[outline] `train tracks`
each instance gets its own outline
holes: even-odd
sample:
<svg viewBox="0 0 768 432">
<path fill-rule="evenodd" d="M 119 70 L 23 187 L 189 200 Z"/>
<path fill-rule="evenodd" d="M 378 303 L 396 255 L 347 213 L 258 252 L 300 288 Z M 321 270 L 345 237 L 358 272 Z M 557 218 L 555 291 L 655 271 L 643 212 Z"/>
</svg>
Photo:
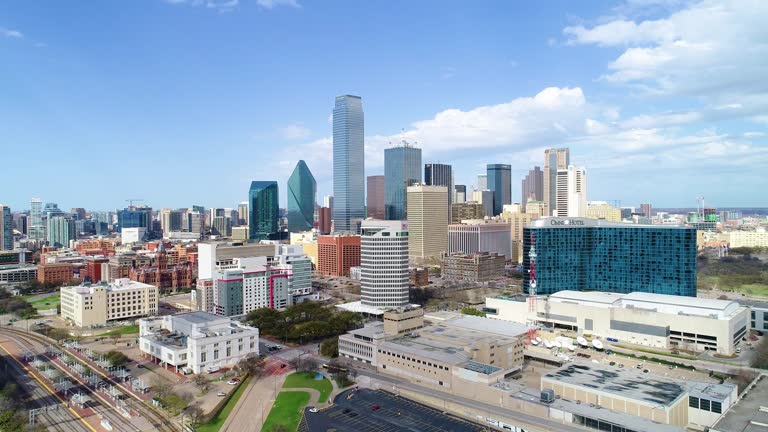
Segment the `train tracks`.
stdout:
<svg viewBox="0 0 768 432">
<path fill-rule="evenodd" d="M 82 391 L 94 400 L 101 403 L 102 410 L 96 412 L 100 417 L 109 421 L 114 431 L 139 432 L 157 431 L 162 432 L 175 432 L 180 430 L 180 426 L 176 426 L 168 419 L 147 405 L 144 400 L 138 397 L 120 383 L 94 366 L 81 359 L 76 355 L 68 355 L 68 360 L 76 362 L 97 374 L 102 382 L 114 389 L 124 389 L 120 393 L 129 397 L 133 400 L 130 409 L 145 419 L 150 425 L 146 427 L 138 427 L 126 418 L 83 379 L 77 377 L 45 353 L 45 347 L 52 345 L 52 341 L 41 335 L 34 333 L 28 333 L 18 329 L 6 328 L 1 331 L 16 341 L 20 348 L 28 350 L 48 361 L 51 365 L 64 373 L 71 379 L 77 382 Z M 95 428 L 82 420 L 84 426 L 73 430 L 78 431 L 87 430 L 94 432 L 100 428 Z M 72 428 L 68 430 L 61 429 L 61 432 L 71 432 Z M 53 391 L 61 401 L 66 402 Z M 99 430 L 108 430 L 102 426 Z M 40 344 L 36 349 L 35 344 Z M 42 349 L 42 353 L 38 352 Z M 18 362 L 22 367 L 22 363 Z"/>
</svg>

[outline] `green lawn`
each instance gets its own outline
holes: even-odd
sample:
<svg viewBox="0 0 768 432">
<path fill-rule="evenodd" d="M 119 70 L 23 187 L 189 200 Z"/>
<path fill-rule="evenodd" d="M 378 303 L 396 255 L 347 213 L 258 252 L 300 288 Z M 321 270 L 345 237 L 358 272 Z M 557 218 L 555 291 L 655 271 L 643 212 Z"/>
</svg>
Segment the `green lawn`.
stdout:
<svg viewBox="0 0 768 432">
<path fill-rule="evenodd" d="M 245 380 L 241 384 L 232 396 L 219 413 L 212 418 L 209 422 L 196 426 L 196 431 L 201 432 L 218 432 L 231 412 L 246 389 L 250 379 Z"/>
<path fill-rule="evenodd" d="M 55 309 L 59 305 L 60 297 L 60 293 L 56 293 L 49 296 L 30 302 L 33 307 L 38 310 L 44 310 Z"/>
<path fill-rule="evenodd" d="M 128 325 L 130 326 L 125 326 L 115 329 L 109 331 L 101 334 L 98 336 L 126 335 L 131 335 L 139 333 L 139 325 Z"/>
<path fill-rule="evenodd" d="M 269 432 L 274 425 L 281 424 L 285 426 L 292 431 L 296 430 L 301 419 L 302 414 L 301 410 L 306 406 L 310 398 L 309 393 L 303 392 L 280 392 L 262 428 L 262 432 Z"/>
<path fill-rule="evenodd" d="M 320 392 L 319 403 L 323 403 L 327 401 L 330 394 L 333 388 L 331 382 L 326 378 L 319 380 L 314 379 L 316 373 L 312 372 L 298 372 L 290 375 L 286 378 L 283 388 L 310 388 L 318 390 Z"/>
</svg>

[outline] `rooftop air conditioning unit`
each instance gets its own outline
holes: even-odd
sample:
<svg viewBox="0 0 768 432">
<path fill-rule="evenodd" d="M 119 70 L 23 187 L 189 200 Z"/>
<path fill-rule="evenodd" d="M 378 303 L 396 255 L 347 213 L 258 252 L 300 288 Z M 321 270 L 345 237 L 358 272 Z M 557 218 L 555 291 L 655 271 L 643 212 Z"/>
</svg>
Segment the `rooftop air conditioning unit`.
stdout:
<svg viewBox="0 0 768 432">
<path fill-rule="evenodd" d="M 545 389 L 547 390 L 542 390 L 541 393 L 540 399 L 542 403 L 553 403 L 555 399 L 555 395 L 554 390 L 550 389 Z"/>
</svg>

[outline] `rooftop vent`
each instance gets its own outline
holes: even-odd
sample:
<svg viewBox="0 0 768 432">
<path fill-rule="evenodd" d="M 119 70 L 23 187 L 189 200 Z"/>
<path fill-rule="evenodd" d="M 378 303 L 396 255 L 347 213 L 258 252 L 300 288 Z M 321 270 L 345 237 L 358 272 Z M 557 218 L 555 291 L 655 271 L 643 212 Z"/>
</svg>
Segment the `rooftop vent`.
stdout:
<svg viewBox="0 0 768 432">
<path fill-rule="evenodd" d="M 543 403 L 548 403 L 546 404 L 553 403 L 555 400 L 555 395 L 554 390 L 548 389 L 544 390 L 542 390 L 540 396 L 540 401 Z"/>
</svg>

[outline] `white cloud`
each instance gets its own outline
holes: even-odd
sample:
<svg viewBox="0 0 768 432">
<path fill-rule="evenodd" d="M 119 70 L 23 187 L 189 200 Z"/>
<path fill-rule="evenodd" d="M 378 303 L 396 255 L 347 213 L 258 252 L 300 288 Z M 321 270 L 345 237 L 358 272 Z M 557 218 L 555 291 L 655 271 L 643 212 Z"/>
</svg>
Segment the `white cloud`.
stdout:
<svg viewBox="0 0 768 432">
<path fill-rule="evenodd" d="M 457 71 L 454 67 L 447 66 L 449 67 L 443 67 L 441 73 L 442 80 L 443 79 L 449 79 L 455 76 L 455 75 Z"/>
<path fill-rule="evenodd" d="M 608 82 L 632 85 L 650 92 L 660 94 L 685 94 L 723 99 L 727 104 L 743 94 L 768 94 L 768 35 L 768 2 L 761 0 L 705 0 L 690 4 L 662 19 L 636 21 L 620 18 L 591 27 L 579 26 L 568 27 L 563 30 L 570 44 L 594 44 L 600 46 L 626 46 L 625 50 L 609 65 L 610 72 L 601 77 Z"/>
<path fill-rule="evenodd" d="M 9 29 L 2 27 L 0 27 L 0 36 L 10 38 L 11 38 L 19 39 L 24 38 L 24 34 L 17 30 Z"/>
<path fill-rule="evenodd" d="M 308 138 L 311 134 L 310 129 L 306 128 L 303 124 L 299 123 L 296 123 L 280 128 L 278 132 L 283 139 L 292 140 L 299 140 Z"/>
<path fill-rule="evenodd" d="M 235 8 L 239 5 L 239 0 L 165 0 L 165 2 L 170 4 L 177 5 L 182 5 L 197 6 L 204 7 L 217 10 L 223 12 L 230 11 Z"/>
<path fill-rule="evenodd" d="M 295 0 L 257 0 L 257 4 L 263 8 L 270 9 L 281 6 L 286 6 L 295 8 L 299 8 L 300 4 Z"/>
</svg>

